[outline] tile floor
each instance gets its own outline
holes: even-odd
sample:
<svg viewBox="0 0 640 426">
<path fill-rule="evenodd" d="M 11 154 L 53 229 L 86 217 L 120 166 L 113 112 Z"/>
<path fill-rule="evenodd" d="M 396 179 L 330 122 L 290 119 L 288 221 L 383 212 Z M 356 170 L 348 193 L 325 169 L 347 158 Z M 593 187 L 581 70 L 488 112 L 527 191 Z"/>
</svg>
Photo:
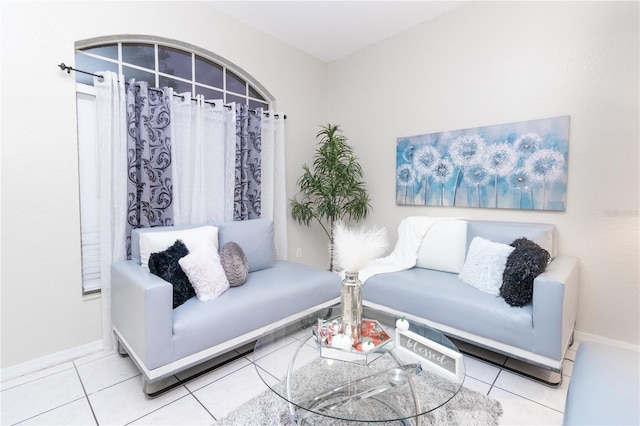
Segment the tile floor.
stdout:
<svg viewBox="0 0 640 426">
<path fill-rule="evenodd" d="M 23 424 L 44 425 L 190 425 L 211 424 L 239 405 L 267 389 L 256 372 L 252 353 L 231 362 L 154 399 L 147 399 L 141 391 L 141 376 L 130 359 L 114 353 L 98 353 L 1 383 L 0 402 L 0 424 L 5 425 Z M 565 400 L 578 342 L 567 353 L 562 384 L 556 388 L 545 386 L 494 365 L 470 356 L 465 357 L 466 373 L 465 386 L 499 400 L 504 410 L 499 423 L 505 425 L 561 425 Z M 293 347 L 294 339 L 273 352 L 259 354 L 261 367 L 273 368 L 275 376 L 287 357 L 282 354 Z M 504 366 L 513 361 L 496 354 L 483 354 Z M 214 362 L 228 360 L 239 353 L 235 352 L 221 357 Z"/>
</svg>

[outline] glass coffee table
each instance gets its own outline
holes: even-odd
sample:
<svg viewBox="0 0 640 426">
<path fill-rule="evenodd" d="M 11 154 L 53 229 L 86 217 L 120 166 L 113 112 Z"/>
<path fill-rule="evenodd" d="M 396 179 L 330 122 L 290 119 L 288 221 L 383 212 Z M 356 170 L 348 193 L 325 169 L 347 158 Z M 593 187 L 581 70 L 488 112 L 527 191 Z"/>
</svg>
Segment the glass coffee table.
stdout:
<svg viewBox="0 0 640 426">
<path fill-rule="evenodd" d="M 389 341 L 376 347 L 366 358 L 346 361 L 325 352 L 321 353 L 314 329 L 318 326 L 318 319 L 329 321 L 340 316 L 340 305 L 330 308 L 318 311 L 292 323 L 267 330 L 257 341 L 254 350 L 254 364 L 259 375 L 269 389 L 288 402 L 288 412 L 283 414 L 291 421 L 299 424 L 312 423 L 320 416 L 341 420 L 360 422 L 400 422 L 404 424 L 421 424 L 421 416 L 444 405 L 460 391 L 465 377 L 463 358 L 453 343 L 440 332 L 425 325 L 410 321 L 412 334 L 446 348 L 446 353 L 455 354 L 458 360 L 456 374 L 443 374 L 428 361 L 401 347 L 407 343 L 396 341 L 395 321 L 402 316 L 364 307 L 363 319 L 374 320 L 391 337 Z M 428 350 L 426 355 L 423 347 L 419 352 L 427 358 L 439 359 Z"/>
</svg>

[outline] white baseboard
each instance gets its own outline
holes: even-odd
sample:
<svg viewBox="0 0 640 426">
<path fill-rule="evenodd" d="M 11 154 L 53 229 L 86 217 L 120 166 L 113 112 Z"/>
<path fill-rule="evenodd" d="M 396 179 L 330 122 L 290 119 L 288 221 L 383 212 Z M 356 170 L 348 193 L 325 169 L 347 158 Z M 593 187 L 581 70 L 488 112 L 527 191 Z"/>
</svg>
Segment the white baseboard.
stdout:
<svg viewBox="0 0 640 426">
<path fill-rule="evenodd" d="M 12 379 L 41 370 L 51 367 L 102 351 L 103 351 L 103 340 L 93 342 L 79 346 L 31 360 L 17 365 L 4 368 L 0 370 L 0 381 L 4 381 Z"/>
<path fill-rule="evenodd" d="M 616 340 L 611 339 L 597 335 L 587 333 L 576 330 L 574 336 L 575 340 L 579 342 L 584 342 L 588 341 L 611 345 L 612 346 L 623 348 L 640 352 L 640 346 L 632 344 L 627 342 Z"/>
</svg>

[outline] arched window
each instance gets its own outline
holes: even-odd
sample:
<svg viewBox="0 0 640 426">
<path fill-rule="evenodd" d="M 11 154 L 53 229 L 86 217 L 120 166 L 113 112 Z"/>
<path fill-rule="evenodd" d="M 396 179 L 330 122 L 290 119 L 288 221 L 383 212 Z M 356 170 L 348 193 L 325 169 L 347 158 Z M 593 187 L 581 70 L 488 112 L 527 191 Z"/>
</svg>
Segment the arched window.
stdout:
<svg viewBox="0 0 640 426">
<path fill-rule="evenodd" d="M 205 99 L 222 99 L 226 103 L 246 104 L 252 110 L 262 108 L 266 111 L 274 108 L 274 100 L 267 90 L 241 69 L 210 52 L 182 42 L 155 37 L 133 36 L 108 36 L 76 42 L 75 69 L 91 73 L 110 71 L 123 75 L 126 81 L 134 77 L 136 81 L 147 81 L 151 87 L 172 87 L 176 93 L 191 92 L 192 96 L 203 95 Z M 100 291 L 100 247 L 98 221 L 98 208 L 97 171 L 95 93 L 92 76 L 77 71 L 75 75 L 76 80 L 78 127 L 82 250 L 83 294 Z"/>
<path fill-rule="evenodd" d="M 251 109 L 260 108 L 269 109 L 274 100 L 265 89 L 239 68 L 227 63 L 212 53 L 183 43 L 155 37 L 151 38 L 135 37 L 130 36 L 125 38 L 109 37 L 97 38 L 76 43 L 75 68 L 89 72 L 108 70 L 124 75 L 126 81 L 133 77 L 138 81 L 146 81 L 153 87 L 171 86 L 178 93 L 190 92 L 194 95 L 201 94 L 207 99 L 222 99 L 226 102 L 235 102 L 249 105 Z M 91 76 L 76 72 L 76 83 L 92 86 L 94 81 Z"/>
</svg>

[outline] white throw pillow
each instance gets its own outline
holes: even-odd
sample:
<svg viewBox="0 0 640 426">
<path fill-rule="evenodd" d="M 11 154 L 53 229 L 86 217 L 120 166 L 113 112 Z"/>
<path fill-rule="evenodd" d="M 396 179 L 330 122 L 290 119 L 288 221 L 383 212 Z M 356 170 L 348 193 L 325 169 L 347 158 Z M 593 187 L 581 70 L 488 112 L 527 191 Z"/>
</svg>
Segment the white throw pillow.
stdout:
<svg viewBox="0 0 640 426">
<path fill-rule="evenodd" d="M 503 275 L 508 257 L 514 249 L 511 245 L 493 242 L 476 236 L 472 241 L 469 247 L 469 251 L 461 273 L 458 275 L 461 280 L 470 285 L 478 289 L 499 297 L 499 292 L 503 282 Z"/>
<path fill-rule="evenodd" d="M 216 298 L 230 288 L 230 285 L 220 261 L 219 254 L 213 249 L 200 249 L 181 258 L 178 262 L 188 278 L 195 291 L 197 298 L 201 301 L 208 301 Z"/>
<path fill-rule="evenodd" d="M 202 227 L 183 229 L 172 231 L 145 232 L 140 234 L 139 242 L 141 266 L 148 271 L 148 261 L 151 253 L 162 252 L 175 243 L 176 240 L 182 240 L 190 253 L 201 249 L 212 248 L 218 251 L 218 228 L 213 226 L 202 226 Z"/>
<path fill-rule="evenodd" d="M 437 222 L 431 226 L 424 237 L 419 250 L 416 265 L 418 267 L 442 271 L 454 273 L 461 273 L 465 260 L 467 241 L 467 221 L 463 219 L 445 219 Z"/>
</svg>

